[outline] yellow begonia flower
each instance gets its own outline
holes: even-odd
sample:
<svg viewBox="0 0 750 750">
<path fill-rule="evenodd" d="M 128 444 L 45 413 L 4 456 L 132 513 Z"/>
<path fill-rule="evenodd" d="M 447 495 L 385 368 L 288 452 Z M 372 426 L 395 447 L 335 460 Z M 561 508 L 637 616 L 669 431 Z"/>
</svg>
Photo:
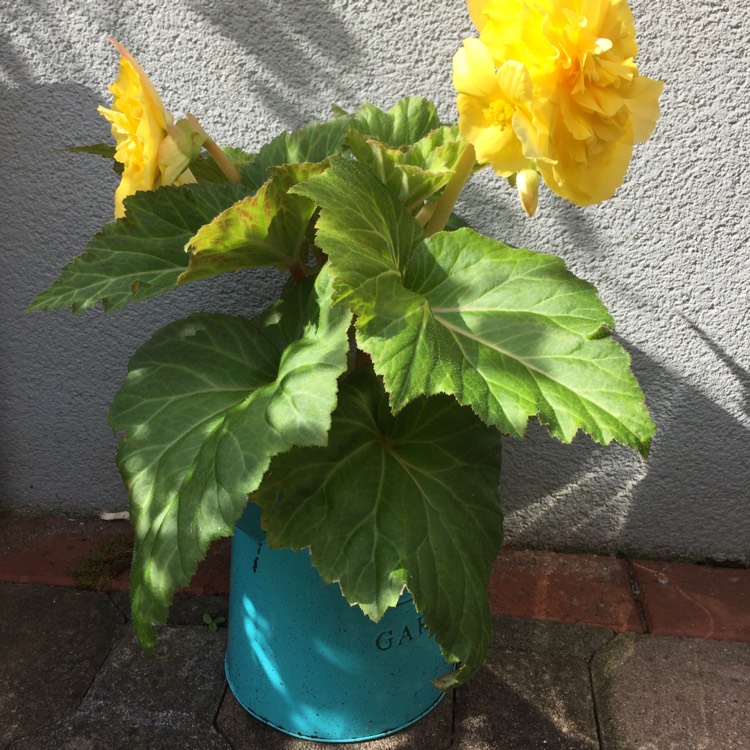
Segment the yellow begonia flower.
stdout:
<svg viewBox="0 0 750 750">
<path fill-rule="evenodd" d="M 140 190 L 153 190 L 163 185 L 196 181 L 188 169 L 174 170 L 175 149 L 163 149 L 163 145 L 171 145 L 170 133 L 173 128 L 173 118 L 165 109 L 158 94 L 145 73 L 129 51 L 114 40 L 110 39 L 121 54 L 118 77 L 109 89 L 114 98 L 112 108 L 99 107 L 98 111 L 111 123 L 113 136 L 116 143 L 115 160 L 123 165 L 122 177 L 115 194 L 115 217 L 119 218 L 125 215 L 124 199 Z"/>
<path fill-rule="evenodd" d="M 520 62 L 508 61 L 496 69 L 491 55 L 480 39 L 467 39 L 455 55 L 453 62 L 453 81 L 458 92 L 459 129 L 462 137 L 474 146 L 478 163 L 489 163 L 499 175 L 507 177 L 526 166 L 529 159 L 538 157 L 531 120 L 531 105 L 532 85 L 528 72 Z"/>
<path fill-rule="evenodd" d="M 658 98 L 664 83 L 639 75 L 634 59 L 638 51 L 632 14 L 626 0 L 471 0 L 470 12 L 481 32 L 480 37 L 498 70 L 509 61 L 521 63 L 529 73 L 533 87 L 531 107 L 535 149 L 544 157 L 537 162 L 543 179 L 553 191 L 579 205 L 597 203 L 610 197 L 622 183 L 631 158 L 633 144 L 644 141 L 651 135 L 659 114 Z"/>
</svg>

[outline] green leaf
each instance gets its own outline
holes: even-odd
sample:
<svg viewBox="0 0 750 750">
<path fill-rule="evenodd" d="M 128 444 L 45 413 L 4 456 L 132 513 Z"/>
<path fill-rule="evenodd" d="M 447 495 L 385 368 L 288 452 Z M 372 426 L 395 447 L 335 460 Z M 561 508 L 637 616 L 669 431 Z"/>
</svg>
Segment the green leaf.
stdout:
<svg viewBox="0 0 750 750">
<path fill-rule="evenodd" d="M 147 299 L 174 288 L 178 277 L 187 267 L 189 258 L 183 247 L 200 227 L 247 193 L 246 188 L 231 184 L 200 184 L 138 192 L 125 201 L 126 217 L 106 225 L 89 243 L 84 253 L 63 268 L 57 280 L 45 291 L 39 294 L 30 306 L 31 310 L 48 310 L 69 306 L 77 314 L 101 301 L 106 312 L 118 310 L 130 302 Z"/>
<path fill-rule="evenodd" d="M 60 150 L 72 153 L 85 153 L 95 155 L 106 158 L 112 161 L 112 167 L 116 174 L 122 174 L 124 168 L 123 164 L 115 160 L 115 146 L 111 144 L 91 144 L 91 145 L 68 147 Z"/>
<path fill-rule="evenodd" d="M 118 451 L 118 465 L 130 492 L 136 543 L 131 574 L 131 593 L 134 627 L 145 649 L 154 646 L 155 626 L 164 622 L 173 592 L 189 582 L 213 538 L 230 535 L 250 493 L 257 488 L 272 456 L 298 445 L 325 445 L 336 398 L 337 379 L 347 365 L 349 313 L 343 308 L 331 309 L 329 274 L 321 272 L 313 288 L 312 279 L 296 286 L 276 305 L 254 321 L 223 315 L 198 314 L 165 327 L 146 343 L 131 360 L 127 379 L 114 400 L 109 419 L 114 429 L 127 431 Z"/>
<path fill-rule="evenodd" d="M 354 129 L 348 134 L 347 143 L 358 160 L 369 166 L 380 180 L 397 196 L 399 201 L 409 211 L 419 206 L 449 181 L 468 143 L 460 138 L 457 127 L 439 127 L 415 143 L 401 149 L 391 148 L 371 137 L 366 137 Z"/>
<path fill-rule="evenodd" d="M 454 231 L 461 228 L 465 228 L 469 227 L 468 222 L 460 216 L 452 212 L 449 217 L 445 227 L 445 231 Z"/>
<path fill-rule="evenodd" d="M 72 153 L 85 153 L 95 155 L 114 160 L 115 152 L 116 150 L 114 145 L 110 144 L 101 143 L 99 144 L 94 144 L 79 146 L 68 147 L 62 150 Z"/>
<path fill-rule="evenodd" d="M 364 137 L 353 130 L 349 136 L 347 142 L 356 158 L 371 168 L 376 175 L 397 197 L 400 203 L 410 210 L 443 187 L 450 179 L 452 172 L 444 168 L 432 172 L 409 163 L 407 155 L 403 150 L 391 149 L 378 141 Z"/>
<path fill-rule="evenodd" d="M 252 196 L 246 197 L 217 216 L 214 220 L 200 228 L 187 245 L 191 255 L 188 269 L 178 278 L 181 284 L 225 272 L 265 265 L 273 265 L 284 268 L 305 264 L 309 253 L 307 233 L 309 223 L 317 208 L 315 202 L 302 196 L 288 194 L 288 189 L 299 182 L 322 172 L 325 167 L 321 164 L 292 164 L 274 168 L 271 178 Z"/>
<path fill-rule="evenodd" d="M 486 422 L 513 436 L 523 436 L 529 418 L 536 415 L 555 437 L 569 443 L 580 428 L 602 444 L 616 440 L 646 455 L 655 429 L 645 406 L 643 394 L 629 368 L 629 355 L 607 335 L 614 323 L 591 285 L 568 272 L 559 258 L 505 245 L 467 229 L 440 233 L 423 242 L 420 229 L 371 171 L 351 160 L 333 159 L 331 170 L 294 188 L 324 206 L 318 221 L 317 243 L 328 254 L 336 284 L 336 301 L 345 301 L 358 316 L 356 341 L 371 356 L 377 372 L 382 375 L 396 412 L 418 396 L 447 392 L 472 409 Z"/>
<path fill-rule="evenodd" d="M 498 495 L 500 472 L 500 436 L 446 395 L 417 400 L 394 417 L 390 412 L 382 385 L 367 367 L 344 379 L 327 447 L 296 449 L 273 460 L 272 470 L 254 498 L 263 508 L 263 524 L 272 546 L 310 547 L 313 561 L 326 582 L 338 581 L 346 598 L 376 620 L 397 602 L 405 582 L 427 625 L 449 659 L 463 661 L 462 670 L 445 676 L 440 685 L 444 688 L 468 678 L 483 663 L 489 641 L 489 612 L 486 591 L 490 570 L 502 541 L 502 517 Z"/>
<path fill-rule="evenodd" d="M 365 136 L 369 136 L 391 148 L 399 148 L 413 144 L 441 125 L 434 105 L 426 99 L 415 97 L 404 97 L 386 112 L 371 104 L 365 104 L 357 112 L 351 124 L 352 129 Z"/>
<path fill-rule="evenodd" d="M 321 163 L 328 157 L 341 151 L 351 118 L 338 116 L 323 123 L 313 123 L 297 131 L 282 133 L 260 149 L 254 160 L 240 170 L 245 184 L 258 190 L 269 178 L 268 168 L 297 163 Z"/>
<path fill-rule="evenodd" d="M 341 157 L 332 159 L 332 167 L 323 174 L 292 188 L 291 192 L 306 195 L 323 207 L 336 206 L 334 210 L 324 212 L 334 221 L 318 219 L 316 241 L 327 252 L 331 249 L 336 258 L 334 275 L 337 279 L 334 297 L 336 303 L 346 300 L 359 285 L 366 287 L 352 299 L 363 323 L 371 313 L 370 308 L 360 303 L 359 296 L 370 299 L 393 295 L 400 299 L 402 287 L 400 276 L 403 269 L 401 261 L 401 247 L 415 247 L 422 235 L 422 229 L 402 208 L 393 194 L 378 181 L 371 170 L 355 161 Z M 374 196 L 388 196 L 378 204 L 378 210 L 369 210 L 378 199 Z"/>
</svg>

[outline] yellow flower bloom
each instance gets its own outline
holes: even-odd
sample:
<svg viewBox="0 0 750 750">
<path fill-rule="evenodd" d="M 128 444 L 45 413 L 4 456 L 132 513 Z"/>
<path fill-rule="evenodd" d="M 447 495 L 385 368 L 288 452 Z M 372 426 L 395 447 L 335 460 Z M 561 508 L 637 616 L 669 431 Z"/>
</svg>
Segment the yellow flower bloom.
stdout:
<svg viewBox="0 0 750 750">
<path fill-rule="evenodd" d="M 158 94 L 145 73 L 131 54 L 117 42 L 111 40 L 121 54 L 118 77 L 109 89 L 114 98 L 111 110 L 102 106 L 97 109 L 111 124 L 116 146 L 115 159 L 123 165 L 122 177 L 115 194 L 115 218 L 121 218 L 125 213 L 123 202 L 125 198 L 140 190 L 153 190 L 165 184 L 195 181 L 190 171 L 175 176 L 175 169 L 170 167 L 174 157 L 171 153 L 169 159 L 160 159 L 160 151 L 173 128 L 173 118 L 165 109 Z"/>
<path fill-rule="evenodd" d="M 596 203 L 609 198 L 622 183 L 631 157 L 633 144 L 645 141 L 652 132 L 659 114 L 658 98 L 664 83 L 639 75 L 634 59 L 637 53 L 633 18 L 626 0 L 470 0 L 470 13 L 481 32 L 480 36 L 498 69 L 511 60 L 524 64 L 533 84 L 531 108 L 535 148 L 544 156 L 537 164 L 547 185 L 558 194 L 580 205 Z M 518 135 L 527 147 L 523 134 Z"/>
<path fill-rule="evenodd" d="M 525 67 L 520 62 L 506 61 L 497 70 L 487 47 L 478 39 L 467 39 L 453 58 L 453 80 L 458 93 L 459 129 L 462 137 L 474 145 L 478 163 L 490 163 L 497 173 L 506 177 L 525 167 L 529 159 L 536 157 L 530 111 L 532 88 L 531 80 Z"/>
</svg>

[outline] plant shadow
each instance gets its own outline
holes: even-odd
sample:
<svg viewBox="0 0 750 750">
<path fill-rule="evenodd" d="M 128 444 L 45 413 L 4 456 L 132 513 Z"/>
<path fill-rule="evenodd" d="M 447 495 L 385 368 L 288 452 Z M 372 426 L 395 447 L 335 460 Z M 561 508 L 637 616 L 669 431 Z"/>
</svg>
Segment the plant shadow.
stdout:
<svg viewBox="0 0 750 750">
<path fill-rule="evenodd" d="M 505 441 L 503 495 L 506 507 L 507 539 L 509 546 L 616 554 L 671 559 L 677 558 L 750 564 L 750 515 L 747 511 L 747 494 L 750 483 L 750 463 L 747 459 L 750 442 L 749 416 L 750 382 L 747 371 L 693 323 L 689 329 L 714 352 L 717 366 L 726 367 L 741 388 L 744 398 L 744 416 L 730 413 L 684 377 L 674 373 L 632 345 L 626 345 L 658 429 L 648 461 L 644 462 L 620 446 L 598 446 L 583 436 L 567 447 L 551 439 L 537 425 L 530 429 L 527 441 Z"/>
</svg>

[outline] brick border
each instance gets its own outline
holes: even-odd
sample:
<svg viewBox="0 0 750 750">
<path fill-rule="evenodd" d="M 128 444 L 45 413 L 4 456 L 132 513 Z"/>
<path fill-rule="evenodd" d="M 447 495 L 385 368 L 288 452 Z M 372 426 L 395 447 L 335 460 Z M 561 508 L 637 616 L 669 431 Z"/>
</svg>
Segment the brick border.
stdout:
<svg viewBox="0 0 750 750">
<path fill-rule="evenodd" d="M 639 560 L 632 561 L 604 556 L 504 549 L 494 564 L 489 586 L 491 613 L 522 618 L 604 626 L 617 633 L 628 632 L 750 642 L 750 569 Z M 74 586 L 72 572 L 98 548 L 118 534 L 131 533 L 129 522 L 18 516 L 0 518 L 0 582 Z M 216 541 L 189 586 L 181 592 L 188 595 L 228 595 L 230 539 Z M 128 573 L 114 580 L 110 590 L 128 590 Z"/>
</svg>

